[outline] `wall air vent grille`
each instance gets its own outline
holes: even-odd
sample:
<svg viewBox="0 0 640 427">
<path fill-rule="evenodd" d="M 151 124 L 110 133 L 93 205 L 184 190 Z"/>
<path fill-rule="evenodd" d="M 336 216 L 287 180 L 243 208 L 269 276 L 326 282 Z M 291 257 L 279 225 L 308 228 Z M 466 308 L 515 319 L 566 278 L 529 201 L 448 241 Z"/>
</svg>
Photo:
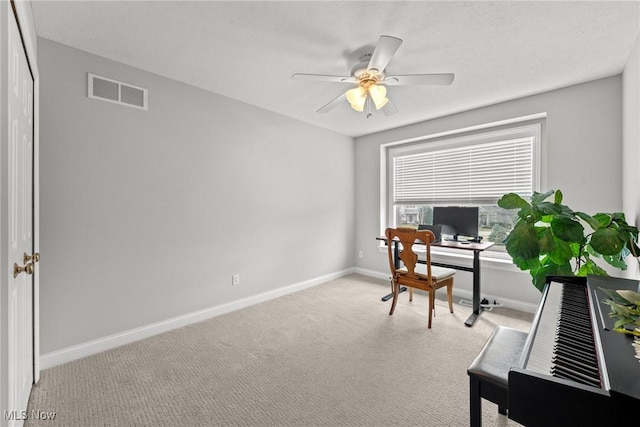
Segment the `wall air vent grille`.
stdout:
<svg viewBox="0 0 640 427">
<path fill-rule="evenodd" d="M 111 79 L 88 73 L 88 97 L 132 107 L 147 110 L 148 108 L 147 89 L 135 86 Z"/>
</svg>

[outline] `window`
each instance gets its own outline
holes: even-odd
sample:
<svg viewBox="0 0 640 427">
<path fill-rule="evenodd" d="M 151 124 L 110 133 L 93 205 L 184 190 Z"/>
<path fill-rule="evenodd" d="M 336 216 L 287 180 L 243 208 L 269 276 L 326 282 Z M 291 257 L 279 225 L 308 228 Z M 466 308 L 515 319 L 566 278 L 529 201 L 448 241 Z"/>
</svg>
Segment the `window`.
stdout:
<svg viewBox="0 0 640 427">
<path fill-rule="evenodd" d="M 517 218 L 517 211 L 498 208 L 497 202 L 501 196 L 512 191 L 527 199 L 538 188 L 540 139 L 542 123 L 538 121 L 479 132 L 469 132 L 443 138 L 426 138 L 410 143 L 391 145 L 386 148 L 387 174 L 387 223 L 396 226 L 404 223 L 417 224 L 432 224 L 433 206 L 479 206 L 479 235 L 486 241 L 493 241 L 499 249 Z"/>
</svg>

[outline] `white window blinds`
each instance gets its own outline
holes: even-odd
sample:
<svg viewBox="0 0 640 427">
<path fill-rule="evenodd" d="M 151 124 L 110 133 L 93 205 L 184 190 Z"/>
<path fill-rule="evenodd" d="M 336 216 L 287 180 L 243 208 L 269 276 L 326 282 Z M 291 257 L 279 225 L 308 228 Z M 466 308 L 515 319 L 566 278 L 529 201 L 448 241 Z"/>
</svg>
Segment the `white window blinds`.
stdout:
<svg viewBox="0 0 640 427">
<path fill-rule="evenodd" d="M 486 143 L 433 149 L 425 149 L 418 152 L 402 153 L 394 153 L 392 165 L 393 204 L 495 204 L 502 195 L 513 192 L 527 198 L 533 193 L 533 171 L 534 137 L 524 137 Z"/>
</svg>

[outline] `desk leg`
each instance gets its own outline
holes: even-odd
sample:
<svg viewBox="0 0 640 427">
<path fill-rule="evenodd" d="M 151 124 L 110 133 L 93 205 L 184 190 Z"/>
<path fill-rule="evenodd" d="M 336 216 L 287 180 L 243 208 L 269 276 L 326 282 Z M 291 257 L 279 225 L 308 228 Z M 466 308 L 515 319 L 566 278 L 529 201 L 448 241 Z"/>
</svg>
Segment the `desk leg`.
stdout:
<svg viewBox="0 0 640 427">
<path fill-rule="evenodd" d="M 380 299 L 383 301 L 387 301 L 392 298 L 393 298 L 393 293 L 389 293 L 391 294 L 386 295 Z M 400 286 L 399 293 L 401 293 L 407 291 L 407 288 L 403 286 L 401 288 Z"/>
<path fill-rule="evenodd" d="M 394 264 L 396 269 L 399 269 L 400 267 L 399 252 L 398 243 L 394 241 L 393 255 L 394 257 Z M 381 298 L 382 301 L 387 301 L 393 297 L 393 292 L 389 294 L 388 294 Z M 400 287 L 399 292 L 400 293 L 407 291 L 407 287 Z"/>
<path fill-rule="evenodd" d="M 472 313 L 465 322 L 465 325 L 469 327 L 473 326 L 473 325 L 482 311 L 482 308 L 480 304 L 480 264 L 479 255 L 480 251 L 474 251 L 473 266 L 473 295 L 472 299 L 473 307 L 473 311 Z"/>
</svg>

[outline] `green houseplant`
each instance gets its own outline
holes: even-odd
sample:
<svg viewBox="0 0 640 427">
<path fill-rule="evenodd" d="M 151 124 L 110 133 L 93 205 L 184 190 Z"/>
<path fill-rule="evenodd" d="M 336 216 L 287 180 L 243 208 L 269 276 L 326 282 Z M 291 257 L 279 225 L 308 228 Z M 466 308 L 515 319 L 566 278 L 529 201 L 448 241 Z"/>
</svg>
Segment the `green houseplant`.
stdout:
<svg viewBox="0 0 640 427">
<path fill-rule="evenodd" d="M 640 337 L 640 294 L 630 290 L 614 290 L 600 288 L 610 298 L 603 301 L 610 306 L 612 310 L 610 316 L 617 318 L 613 329 L 622 333 L 638 336 Z"/>
<path fill-rule="evenodd" d="M 508 252 L 516 266 L 523 270 L 529 270 L 534 286 L 542 291 L 547 275 L 584 276 L 589 274 L 607 275 L 606 271 L 594 261 L 600 259 L 612 266 L 623 270 L 627 268 L 625 258 L 630 254 L 637 258 L 640 253 L 637 243 L 638 239 L 638 229 L 628 224 L 623 213 L 598 213 L 592 216 L 582 212 L 574 211 L 562 203 L 563 196 L 560 190 L 553 190 L 543 193 L 534 193 L 529 202 L 513 192 L 506 194 L 498 201 L 498 206 L 507 209 L 518 209 L 518 220 L 504 241 Z"/>
</svg>

